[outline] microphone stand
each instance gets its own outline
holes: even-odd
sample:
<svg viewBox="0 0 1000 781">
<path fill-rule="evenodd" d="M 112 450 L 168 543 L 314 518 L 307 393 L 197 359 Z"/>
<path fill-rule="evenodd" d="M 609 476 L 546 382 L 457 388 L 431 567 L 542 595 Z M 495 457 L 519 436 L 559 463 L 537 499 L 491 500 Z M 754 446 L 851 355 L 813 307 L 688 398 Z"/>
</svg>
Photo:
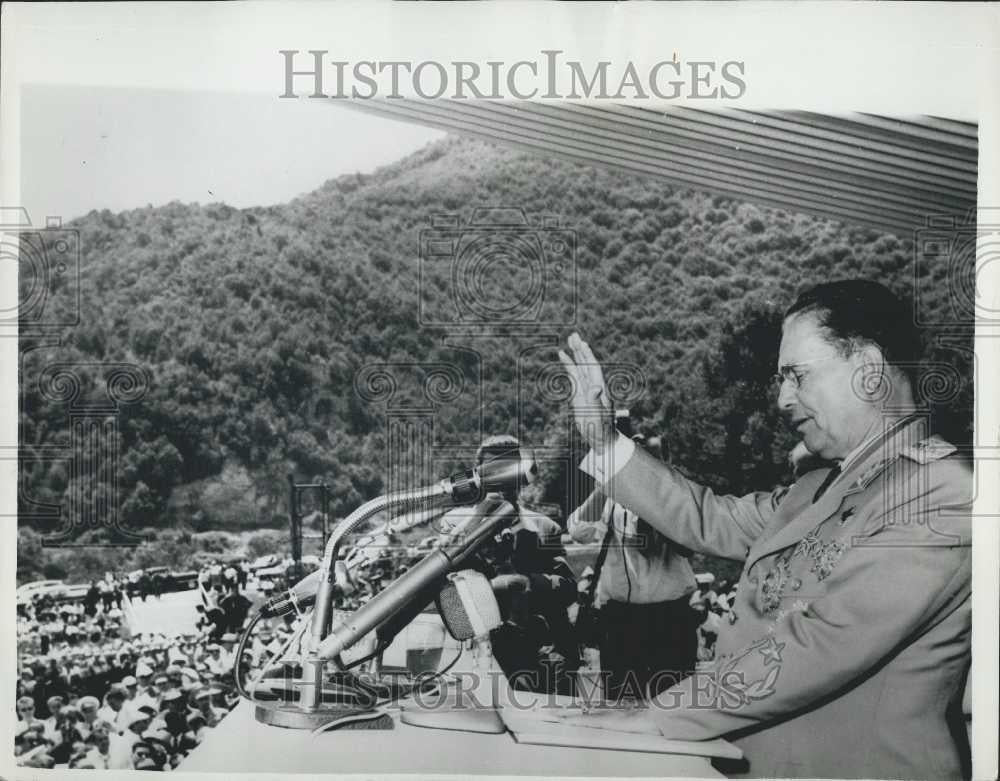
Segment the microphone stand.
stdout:
<svg viewBox="0 0 1000 781">
<path fill-rule="evenodd" d="M 340 658 L 342 652 L 404 608 L 415 590 L 426 586 L 449 571 L 516 517 L 516 509 L 507 502 L 499 501 L 469 523 L 469 534 L 458 535 L 431 552 L 353 614 L 330 635 L 336 562 L 343 540 L 363 523 L 380 512 L 414 508 L 446 510 L 478 498 L 481 484 L 478 472 L 473 471 L 458 479 L 446 479 L 428 487 L 385 495 L 367 502 L 338 524 L 328 541 L 321 570 L 320 583 L 308 631 L 302 634 L 303 656 L 301 661 L 302 677 L 292 682 L 291 688 L 298 693 L 298 700 L 274 704 L 257 703 L 256 719 L 275 726 L 314 729 L 338 717 L 366 711 L 370 707 L 354 702 L 340 704 L 324 702 L 325 669 L 327 660 L 332 660 L 339 670 L 347 669 Z"/>
<path fill-rule="evenodd" d="M 334 565 L 344 538 L 372 517 L 381 512 L 406 508 L 445 505 L 450 502 L 452 496 L 446 479 L 437 484 L 414 490 L 397 492 L 378 497 L 362 505 L 336 526 L 328 540 L 321 569 L 320 585 L 312 615 L 310 639 L 310 650 L 317 648 L 329 631 L 334 585 Z"/>
</svg>

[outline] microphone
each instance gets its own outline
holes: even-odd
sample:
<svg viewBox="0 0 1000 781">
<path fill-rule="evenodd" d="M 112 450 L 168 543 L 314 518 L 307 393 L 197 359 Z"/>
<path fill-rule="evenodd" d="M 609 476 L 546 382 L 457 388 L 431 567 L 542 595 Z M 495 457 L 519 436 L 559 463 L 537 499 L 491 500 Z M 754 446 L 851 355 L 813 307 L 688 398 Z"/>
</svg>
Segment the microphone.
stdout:
<svg viewBox="0 0 1000 781">
<path fill-rule="evenodd" d="M 315 650 L 318 658 L 335 660 L 343 651 L 356 643 L 369 632 L 387 623 L 424 595 L 484 542 L 517 518 L 517 510 L 513 505 L 495 496 L 491 496 L 477 506 L 473 515 L 465 525 L 470 530 L 468 534 L 460 534 L 451 538 L 401 575 L 398 579 L 356 611 L 322 640 Z"/>
<path fill-rule="evenodd" d="M 315 602 L 322 576 L 322 570 L 318 570 L 305 577 L 289 589 L 271 598 L 262 605 L 259 611 L 262 618 L 277 618 L 301 608 L 307 607 Z M 337 584 L 343 592 L 349 593 L 354 590 L 347 578 L 347 568 L 344 562 L 338 561 L 335 566 L 335 579 Z"/>
<path fill-rule="evenodd" d="M 408 606 L 376 629 L 379 647 L 387 647 L 397 635 L 403 629 L 433 601 L 449 634 L 456 640 L 463 641 L 487 634 L 502 623 L 499 607 L 490 582 L 485 576 L 475 570 L 463 570 L 434 581 L 413 598 Z"/>
<path fill-rule="evenodd" d="M 440 591 L 435 601 L 438 611 L 447 630 L 454 639 L 462 641 L 484 636 L 503 623 L 498 603 L 489 580 L 481 573 L 474 570 L 464 570 L 448 575 L 448 582 Z"/>
<path fill-rule="evenodd" d="M 322 573 L 318 570 L 304 578 L 292 587 L 282 593 L 271 598 L 262 605 L 259 612 L 263 618 L 274 618 L 282 616 L 296 609 L 296 605 L 303 607 L 312 604 L 315 600 Z"/>
<path fill-rule="evenodd" d="M 442 481 L 446 492 L 455 504 L 469 504 L 479 501 L 490 492 L 509 493 L 534 482 L 538 474 L 538 467 L 530 450 L 523 450 L 520 459 L 506 458 L 496 458 L 485 462 L 473 469 L 457 473 Z"/>
<path fill-rule="evenodd" d="M 494 734 L 506 732 L 506 726 L 498 712 L 498 695 L 503 687 L 496 685 L 505 679 L 493 656 L 489 633 L 502 624 L 499 607 L 489 580 L 481 573 L 470 569 L 447 575 L 447 582 L 436 599 L 439 613 L 448 632 L 458 641 L 472 640 L 476 671 L 470 680 L 471 688 L 461 685 L 440 689 L 438 700 L 424 703 L 416 699 L 413 704 L 401 706 L 400 719 L 402 723 L 414 726 Z"/>
</svg>

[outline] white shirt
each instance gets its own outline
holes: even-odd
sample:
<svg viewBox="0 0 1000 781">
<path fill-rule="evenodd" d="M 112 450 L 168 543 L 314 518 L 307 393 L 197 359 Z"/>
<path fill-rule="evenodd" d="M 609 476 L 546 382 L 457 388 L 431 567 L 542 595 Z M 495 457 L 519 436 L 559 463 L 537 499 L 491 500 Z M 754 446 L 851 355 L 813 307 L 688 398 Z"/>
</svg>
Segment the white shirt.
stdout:
<svg viewBox="0 0 1000 781">
<path fill-rule="evenodd" d="M 229 668 L 225 658 L 224 659 L 225 653 L 223 650 L 218 658 L 213 657 L 209 657 L 206 661 L 210 672 L 215 675 L 222 675 L 226 673 Z"/>
<path fill-rule="evenodd" d="M 123 705 L 122 709 L 116 712 L 108 705 L 104 705 L 98 711 L 98 718 L 108 722 L 117 732 L 125 729 L 127 725 L 122 723 L 125 716 L 125 706 Z"/>
<path fill-rule="evenodd" d="M 130 730 L 126 730 L 123 734 L 111 733 L 110 738 L 110 743 L 108 759 L 108 769 L 133 769 L 132 756 L 132 746 L 142 738 Z"/>
<path fill-rule="evenodd" d="M 56 726 L 56 717 L 52 716 L 43 720 L 44 728 L 43 735 L 57 745 L 62 742 L 62 737 L 60 732 Z"/>
<path fill-rule="evenodd" d="M 695 587 L 694 573 L 688 561 L 664 538 L 653 528 L 640 532 L 640 520 L 637 515 L 607 498 L 599 521 L 593 522 L 582 521 L 574 512 L 567 523 L 572 538 L 579 542 L 600 543 L 604 538 L 610 522 L 614 530 L 608 542 L 608 549 L 600 574 L 595 597 L 596 604 L 600 605 L 610 600 L 635 604 L 650 604 L 678 599 L 691 592 Z M 644 534 L 655 534 L 658 539 L 646 540 Z"/>
</svg>

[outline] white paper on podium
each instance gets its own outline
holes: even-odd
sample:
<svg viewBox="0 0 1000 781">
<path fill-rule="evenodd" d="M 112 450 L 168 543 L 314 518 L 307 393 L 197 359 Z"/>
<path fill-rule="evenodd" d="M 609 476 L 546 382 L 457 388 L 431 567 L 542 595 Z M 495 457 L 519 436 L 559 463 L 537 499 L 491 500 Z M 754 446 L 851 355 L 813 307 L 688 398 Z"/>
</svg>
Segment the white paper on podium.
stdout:
<svg viewBox="0 0 1000 781">
<path fill-rule="evenodd" d="M 681 754 L 732 759 L 742 759 L 742 750 L 722 739 L 699 741 L 674 740 L 663 736 L 646 709 L 622 709 L 607 707 L 586 708 L 574 703 L 573 698 L 556 695 L 535 694 L 517 691 L 508 693 L 499 710 L 504 723 L 519 743 L 531 744 L 672 754 Z"/>
</svg>

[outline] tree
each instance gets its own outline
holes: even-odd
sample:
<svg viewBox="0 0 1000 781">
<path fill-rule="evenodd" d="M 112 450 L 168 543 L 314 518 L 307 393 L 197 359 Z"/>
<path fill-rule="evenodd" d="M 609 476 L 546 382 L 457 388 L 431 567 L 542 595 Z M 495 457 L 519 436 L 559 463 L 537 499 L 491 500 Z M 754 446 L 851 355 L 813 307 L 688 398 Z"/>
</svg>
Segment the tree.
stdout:
<svg viewBox="0 0 1000 781">
<path fill-rule="evenodd" d="M 272 554 L 283 556 L 290 548 L 289 533 L 276 530 L 261 530 L 250 535 L 246 542 L 246 549 L 249 557 L 254 558 Z"/>
</svg>

